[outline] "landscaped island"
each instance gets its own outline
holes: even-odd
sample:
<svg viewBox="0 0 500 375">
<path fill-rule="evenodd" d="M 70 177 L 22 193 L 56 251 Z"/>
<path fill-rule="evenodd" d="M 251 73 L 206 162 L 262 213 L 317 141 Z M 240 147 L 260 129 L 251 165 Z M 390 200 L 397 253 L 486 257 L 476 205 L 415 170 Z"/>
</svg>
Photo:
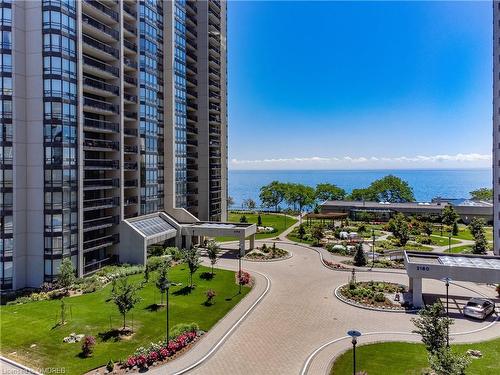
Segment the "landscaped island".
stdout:
<svg viewBox="0 0 500 375">
<path fill-rule="evenodd" d="M 83 373 L 106 364 L 111 360 L 115 362 L 125 361 L 140 347 L 165 339 L 165 309 L 157 287 L 158 271 L 149 272 L 147 277 L 142 273 L 125 277 L 128 283 L 140 286 L 136 295 L 141 299 L 127 315 L 126 324 L 132 331 L 131 335 L 121 336 L 120 331 L 123 325 L 123 319 L 111 298 L 114 283 L 108 283 L 105 287 L 94 292 L 72 297 L 4 306 L 0 307 L 1 318 L 1 354 L 7 357 L 31 367 L 41 368 L 64 367 L 67 374 Z M 182 263 L 169 268 L 168 277 L 171 283 L 169 304 L 170 324 L 172 331 L 180 324 L 196 323 L 201 331 L 208 331 L 250 291 L 249 286 L 243 286 L 241 295 L 238 293 L 235 272 L 216 269 L 214 277 L 206 277 L 212 273 L 210 268 L 200 267 L 193 277 L 194 288 L 190 288 L 190 273 L 187 265 Z M 93 336 L 96 342 L 91 355 L 87 357 L 82 354 L 82 342 L 72 343 L 62 341 L 72 333 Z M 61 324 L 62 301 L 64 301 L 65 323 Z M 209 291 L 215 292 L 213 296 Z"/>
</svg>

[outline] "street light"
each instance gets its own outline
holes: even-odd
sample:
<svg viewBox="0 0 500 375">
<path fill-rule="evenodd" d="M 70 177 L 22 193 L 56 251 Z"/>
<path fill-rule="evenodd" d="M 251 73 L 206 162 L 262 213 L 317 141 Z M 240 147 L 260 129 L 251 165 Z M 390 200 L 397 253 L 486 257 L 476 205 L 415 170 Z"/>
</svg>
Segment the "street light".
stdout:
<svg viewBox="0 0 500 375">
<path fill-rule="evenodd" d="M 452 235 L 450 232 L 448 237 L 449 239 L 449 247 L 448 252 L 451 252 L 451 239 Z"/>
<path fill-rule="evenodd" d="M 449 277 L 444 277 L 446 278 L 442 278 L 441 281 L 445 282 L 446 290 L 446 310 L 447 318 L 449 318 L 449 286 L 451 281 L 454 281 Z M 447 347 L 449 347 L 449 324 L 447 324 Z"/>
<path fill-rule="evenodd" d="M 237 256 L 238 258 L 238 278 L 239 290 L 239 294 L 241 294 L 242 285 L 241 284 L 241 257 L 242 259 L 241 252 L 241 246 L 239 249 L 239 252 Z"/>
<path fill-rule="evenodd" d="M 360 337 L 361 335 L 362 334 L 358 331 L 354 330 L 351 330 L 346 333 L 352 338 L 353 352 L 353 375 L 357 374 L 356 373 L 356 351 L 357 337 Z"/>
</svg>

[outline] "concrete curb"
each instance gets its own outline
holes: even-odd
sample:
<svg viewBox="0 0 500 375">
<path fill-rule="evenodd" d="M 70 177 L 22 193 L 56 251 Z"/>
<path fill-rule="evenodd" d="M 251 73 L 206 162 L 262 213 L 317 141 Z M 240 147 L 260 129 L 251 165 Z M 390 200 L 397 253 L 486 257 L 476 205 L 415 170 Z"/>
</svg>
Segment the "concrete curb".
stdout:
<svg viewBox="0 0 500 375">
<path fill-rule="evenodd" d="M 293 257 L 293 253 L 291 251 L 287 250 L 286 251 L 288 252 L 287 256 L 279 258 L 271 259 L 267 260 L 251 259 L 244 257 L 242 259 L 249 262 L 262 263 L 269 263 L 282 261 L 287 260 Z"/>
<path fill-rule="evenodd" d="M 8 364 L 24 372 L 20 372 L 20 374 L 24 374 L 22 373 L 28 374 L 43 375 L 35 370 L 21 364 L 3 356 L 0 356 L 0 361 L 6 362 Z M 2 374 L 4 373 L 8 374 L 10 370 L 6 369 L 2 369 Z"/>
<path fill-rule="evenodd" d="M 341 294 L 339 289 L 349 284 L 344 284 L 339 286 L 334 290 L 334 294 L 340 301 L 352 306 L 355 307 L 367 310 L 383 312 L 402 313 L 414 313 L 420 310 L 415 308 L 411 309 L 389 309 L 373 307 L 367 306 L 348 299 L 341 295 Z"/>
</svg>

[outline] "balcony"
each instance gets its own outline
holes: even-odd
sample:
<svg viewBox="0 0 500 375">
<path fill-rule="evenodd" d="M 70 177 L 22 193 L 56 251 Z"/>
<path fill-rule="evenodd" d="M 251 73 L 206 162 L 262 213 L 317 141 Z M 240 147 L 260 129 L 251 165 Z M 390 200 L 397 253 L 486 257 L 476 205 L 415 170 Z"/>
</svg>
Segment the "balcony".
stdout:
<svg viewBox="0 0 500 375">
<path fill-rule="evenodd" d="M 135 77 L 127 75 L 124 75 L 123 79 L 125 83 L 134 87 L 137 86 L 137 79 Z"/>
<path fill-rule="evenodd" d="M 97 10 L 101 12 L 101 14 L 103 14 L 115 21 L 118 22 L 119 18 L 118 13 L 115 11 L 104 5 L 100 2 L 95 0 L 84 0 L 82 4 L 87 4 L 91 6 L 92 8 Z"/>
<path fill-rule="evenodd" d="M 119 114 L 119 106 L 103 101 L 90 98 L 84 96 L 83 101 L 85 111 L 93 112 L 97 113 L 110 115 L 115 114 Z"/>
<path fill-rule="evenodd" d="M 125 111 L 124 112 L 124 116 L 128 119 L 133 120 L 137 120 L 138 116 L 137 112 Z"/>
<path fill-rule="evenodd" d="M 134 188 L 138 187 L 138 180 L 136 179 L 133 179 L 129 180 L 125 180 L 124 183 L 124 188 Z"/>
<path fill-rule="evenodd" d="M 119 169 L 120 165 L 118 160 L 93 159 L 85 159 L 84 162 L 84 169 L 91 170 L 112 170 Z"/>
<path fill-rule="evenodd" d="M 136 27 L 126 22 L 123 23 L 124 29 L 124 30 L 128 31 L 131 34 L 136 36 L 137 35 L 137 31 Z"/>
<path fill-rule="evenodd" d="M 83 189 L 86 190 L 94 190 L 111 189 L 119 187 L 119 179 L 105 178 L 101 179 L 84 179 L 83 184 Z"/>
<path fill-rule="evenodd" d="M 138 168 L 138 164 L 135 162 L 124 162 L 124 170 L 137 170 Z"/>
<path fill-rule="evenodd" d="M 114 235 L 110 235 L 103 237 L 86 241 L 84 241 L 83 246 L 83 247 L 84 252 L 95 250 L 113 245 L 119 243 L 119 235 L 117 234 L 112 234 Z"/>
<path fill-rule="evenodd" d="M 136 44 L 125 39 L 124 38 L 123 43 L 124 47 L 133 52 L 137 52 L 137 46 Z"/>
<path fill-rule="evenodd" d="M 114 78 L 119 77 L 119 68 L 105 63 L 88 56 L 83 55 L 83 65 L 84 71 L 88 72 L 101 77 L 110 79 Z"/>
<path fill-rule="evenodd" d="M 82 24 L 83 30 L 87 33 L 99 38 L 105 39 L 108 43 L 109 42 L 119 41 L 119 32 L 104 24 L 93 18 L 88 16 L 89 15 L 82 14 Z"/>
<path fill-rule="evenodd" d="M 119 130 L 119 125 L 120 124 L 107 121 L 88 118 L 84 118 L 84 125 L 83 123 L 84 130 L 92 131 L 96 131 L 97 130 L 104 133 L 118 132 Z"/>
<path fill-rule="evenodd" d="M 124 199 L 124 205 L 127 206 L 134 205 L 138 203 L 138 197 L 136 196 L 132 197 L 131 197 Z"/>
<path fill-rule="evenodd" d="M 209 121 L 213 123 L 219 124 L 221 123 L 220 116 L 212 115 L 209 116 Z"/>
<path fill-rule="evenodd" d="M 138 147 L 135 145 L 124 145 L 124 152 L 127 153 L 132 154 L 136 154 L 138 151 Z"/>
<path fill-rule="evenodd" d="M 119 58 L 119 50 L 95 39 L 86 34 L 82 35 L 83 46 L 83 50 L 85 53 L 89 53 L 97 57 L 102 58 L 113 57 L 117 59 Z"/>
<path fill-rule="evenodd" d="M 186 56 L 187 56 L 193 60 L 195 63 L 197 60 L 197 56 L 193 53 L 189 51 L 186 51 Z"/>
<path fill-rule="evenodd" d="M 84 268 L 84 274 L 86 275 L 96 271 L 105 266 L 113 264 L 117 262 L 117 260 L 116 256 L 112 256 L 99 260 L 95 260 L 93 259 L 89 262 L 85 263 Z"/>
<path fill-rule="evenodd" d="M 97 80 L 89 77 L 84 76 L 83 81 L 84 87 L 86 87 L 88 91 L 101 96 L 119 96 L 119 86 L 108 84 L 102 81 Z"/>
<path fill-rule="evenodd" d="M 136 19 L 137 17 L 137 12 L 128 4 L 124 2 L 122 2 L 123 6 L 123 9 L 125 14 L 123 15 L 129 15 L 131 18 Z"/>
<path fill-rule="evenodd" d="M 87 220 L 84 220 L 83 225 L 84 232 L 95 230 L 102 229 L 116 225 L 119 223 L 119 216 L 108 216 L 110 217 Z"/>
<path fill-rule="evenodd" d="M 124 131 L 124 135 L 130 137 L 137 137 L 138 135 L 138 131 L 137 129 L 129 128 L 124 128 L 123 131 Z"/>
<path fill-rule="evenodd" d="M 137 70 L 138 65 L 137 62 L 129 58 L 125 57 L 124 57 L 123 61 L 125 66 L 126 66 L 131 69 L 136 70 Z"/>
<path fill-rule="evenodd" d="M 94 210 L 99 209 L 113 208 L 119 205 L 119 198 L 117 197 L 112 197 L 110 198 L 104 198 L 96 199 L 84 200 L 83 203 L 83 207 L 84 211 Z"/>
<path fill-rule="evenodd" d="M 90 139 L 86 138 L 88 139 L 84 139 L 83 143 L 84 149 L 88 150 L 105 151 L 115 151 L 119 150 L 119 142 L 115 141 L 105 140 L 94 139 Z"/>
<path fill-rule="evenodd" d="M 124 93 L 123 98 L 124 96 L 124 100 L 128 102 L 133 104 L 137 104 L 138 102 L 138 97 L 136 95 L 132 95 L 127 93 Z"/>
<path fill-rule="evenodd" d="M 198 82 L 194 77 L 190 75 L 186 75 L 186 81 L 194 86 L 197 86 Z"/>
</svg>

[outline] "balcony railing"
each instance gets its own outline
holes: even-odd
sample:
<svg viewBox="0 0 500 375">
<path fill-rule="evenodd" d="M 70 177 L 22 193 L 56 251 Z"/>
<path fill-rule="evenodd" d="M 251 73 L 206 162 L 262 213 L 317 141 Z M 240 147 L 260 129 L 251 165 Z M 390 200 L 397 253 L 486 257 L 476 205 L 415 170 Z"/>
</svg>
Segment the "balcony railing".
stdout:
<svg viewBox="0 0 500 375">
<path fill-rule="evenodd" d="M 85 139 L 83 143 L 84 147 L 97 148 L 102 148 L 114 150 L 118 150 L 119 148 L 119 142 L 115 141 L 104 140 L 90 139 Z"/>
<path fill-rule="evenodd" d="M 126 205 L 130 205 L 137 204 L 138 202 L 138 198 L 136 197 L 132 197 L 124 199 L 124 204 Z"/>
<path fill-rule="evenodd" d="M 116 40 L 119 40 L 119 32 L 104 24 L 98 21 L 93 18 L 83 14 L 82 17 L 82 21 L 87 24 L 103 32 Z"/>
<path fill-rule="evenodd" d="M 119 68 L 102 62 L 98 60 L 92 58 L 85 55 L 83 55 L 83 63 L 98 69 L 109 73 L 116 77 L 119 77 Z"/>
<path fill-rule="evenodd" d="M 96 129 L 107 130 L 115 132 L 119 132 L 119 125 L 120 124 L 107 121 L 88 118 L 84 118 L 84 127 L 87 127 Z"/>
<path fill-rule="evenodd" d="M 124 183 L 124 187 L 129 188 L 138 187 L 138 181 L 137 179 L 134 179 L 130 180 L 125 180 Z"/>
<path fill-rule="evenodd" d="M 123 76 L 124 81 L 132 85 L 136 86 L 137 84 L 137 79 L 134 77 L 128 75 L 124 75 L 124 78 Z"/>
<path fill-rule="evenodd" d="M 95 8 L 99 10 L 118 22 L 119 18 L 118 13 L 114 11 L 100 2 L 95 0 L 84 0 L 85 2 L 86 3 L 91 5 Z"/>
<path fill-rule="evenodd" d="M 129 49 L 135 52 L 137 52 L 137 46 L 136 44 L 125 39 L 123 41 L 124 46 Z"/>
<path fill-rule="evenodd" d="M 131 153 L 137 153 L 138 149 L 139 148 L 135 145 L 125 145 L 124 148 L 124 152 Z"/>
<path fill-rule="evenodd" d="M 124 99 L 130 102 L 132 102 L 137 103 L 138 101 L 138 97 L 136 95 L 132 95 L 127 93 L 124 93 Z"/>
<path fill-rule="evenodd" d="M 124 11 L 130 15 L 135 18 L 137 17 L 137 12 L 129 5 L 124 2 L 123 3 L 123 7 Z"/>
<path fill-rule="evenodd" d="M 119 242 L 119 234 L 112 234 L 114 235 L 110 235 L 103 237 L 86 241 L 83 244 L 83 250 L 85 251 L 94 250 L 94 249 L 103 247 L 110 246 Z"/>
<path fill-rule="evenodd" d="M 95 39 L 83 33 L 82 38 L 83 42 L 87 44 L 116 58 L 119 58 L 119 53 L 118 49 L 114 48 Z"/>
<path fill-rule="evenodd" d="M 133 60 L 126 57 L 124 57 L 124 64 L 133 69 L 137 69 L 138 65 L 137 62 L 133 61 Z"/>
<path fill-rule="evenodd" d="M 138 130 L 136 129 L 128 128 L 124 128 L 123 130 L 125 135 L 136 136 L 138 135 Z"/>
<path fill-rule="evenodd" d="M 134 34 L 135 35 L 137 35 L 137 31 L 135 27 L 134 26 L 129 24 L 125 22 L 123 24 L 125 29 Z"/>
<path fill-rule="evenodd" d="M 100 188 L 107 187 L 112 188 L 119 187 L 119 179 L 115 179 L 107 178 L 105 179 L 84 179 L 83 186 L 88 189 L 95 188 Z"/>
<path fill-rule="evenodd" d="M 106 111 L 112 112 L 116 114 L 119 114 L 119 106 L 107 102 L 94 99 L 88 97 L 84 97 L 84 106 L 87 106 Z"/>
<path fill-rule="evenodd" d="M 125 117 L 133 119 L 137 119 L 138 117 L 138 116 L 137 112 L 125 111 L 124 110 L 124 115 Z"/>
<path fill-rule="evenodd" d="M 119 198 L 115 197 L 110 197 L 112 198 L 104 198 L 96 199 L 84 200 L 83 204 L 84 208 L 93 208 L 112 207 L 117 206 L 119 203 Z"/>
<path fill-rule="evenodd" d="M 84 230 L 94 229 L 98 229 L 102 227 L 105 227 L 115 225 L 119 223 L 119 216 L 111 216 L 109 217 L 96 219 L 88 220 L 84 221 L 83 226 Z"/>
<path fill-rule="evenodd" d="M 84 162 L 84 167 L 94 168 L 101 169 L 119 169 L 119 161 L 117 160 L 111 160 L 91 159 L 85 159 Z"/>
<path fill-rule="evenodd" d="M 135 162 L 124 162 L 124 169 L 127 170 L 137 170 L 138 164 Z"/>
<path fill-rule="evenodd" d="M 101 81 L 88 77 L 83 76 L 83 84 L 97 89 L 109 92 L 115 95 L 119 95 L 119 87 L 115 85 L 108 84 L 102 81 Z"/>
</svg>

